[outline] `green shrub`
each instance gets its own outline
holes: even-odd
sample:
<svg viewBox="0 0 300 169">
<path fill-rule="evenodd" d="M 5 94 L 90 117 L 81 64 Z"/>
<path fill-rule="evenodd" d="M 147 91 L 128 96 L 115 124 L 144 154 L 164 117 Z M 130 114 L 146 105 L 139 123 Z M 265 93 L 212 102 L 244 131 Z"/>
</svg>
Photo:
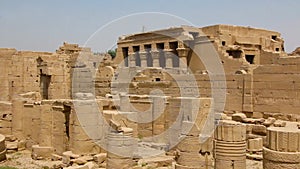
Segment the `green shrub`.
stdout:
<svg viewBox="0 0 300 169">
<path fill-rule="evenodd" d="M 5 166 L 3 166 L 1 167 L 0 165 L 0 169 L 18 169 L 14 167 Z"/>
</svg>

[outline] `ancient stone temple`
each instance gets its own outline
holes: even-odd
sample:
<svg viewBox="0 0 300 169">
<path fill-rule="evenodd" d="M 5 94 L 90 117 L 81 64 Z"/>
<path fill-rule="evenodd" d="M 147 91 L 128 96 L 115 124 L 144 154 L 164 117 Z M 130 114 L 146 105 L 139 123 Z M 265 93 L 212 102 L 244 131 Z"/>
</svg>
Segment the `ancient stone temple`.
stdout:
<svg viewBox="0 0 300 169">
<path fill-rule="evenodd" d="M 300 107 L 299 97 L 300 89 L 300 59 L 298 50 L 288 55 L 284 50 L 284 41 L 279 32 L 247 27 L 224 25 L 215 25 L 200 28 L 188 26 L 174 27 L 167 29 L 119 36 L 115 58 L 107 54 L 95 54 L 88 48 L 66 42 L 53 53 L 45 52 L 18 51 L 14 49 L 0 48 L 0 111 L 1 161 L 11 157 L 17 151 L 21 152 L 30 151 L 32 159 L 37 160 L 52 161 L 51 168 L 71 168 L 144 169 L 149 168 L 202 169 L 213 168 L 218 169 L 249 168 L 253 167 L 262 168 L 300 168 L 299 152 L 300 138 L 300 117 L 299 113 Z"/>
</svg>

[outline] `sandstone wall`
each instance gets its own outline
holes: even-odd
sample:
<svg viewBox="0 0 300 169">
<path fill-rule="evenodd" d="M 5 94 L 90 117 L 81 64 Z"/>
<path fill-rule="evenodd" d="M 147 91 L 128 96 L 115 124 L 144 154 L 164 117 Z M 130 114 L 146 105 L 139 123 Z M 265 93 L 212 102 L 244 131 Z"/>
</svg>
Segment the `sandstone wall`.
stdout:
<svg viewBox="0 0 300 169">
<path fill-rule="evenodd" d="M 300 75 L 299 77 L 300 69 L 300 57 L 287 57 L 285 58 L 279 58 L 278 64 L 274 65 L 263 65 L 256 68 L 253 73 L 254 105 L 254 111 L 261 112 L 267 112 L 289 114 L 299 114 L 300 107 L 299 100 L 299 93 Z"/>
<path fill-rule="evenodd" d="M 55 152 L 61 155 L 64 151 L 71 150 L 75 153 L 97 153 L 101 152 L 101 148 L 95 143 L 92 140 L 85 132 L 90 129 L 97 133 L 97 132 L 101 133 L 102 129 L 100 126 L 90 125 L 86 126 L 79 122 L 78 115 L 72 104 L 69 100 L 45 100 L 40 103 L 31 103 L 27 101 L 18 99 L 13 101 L 13 106 L 12 121 L 10 122 L 10 126 L 4 127 L 3 122 L 0 131 L 6 135 L 13 134 L 20 140 L 26 143 L 26 148 L 31 149 L 31 145 L 38 145 L 42 147 L 53 147 Z M 85 116 L 89 117 L 89 113 L 85 111 Z M 91 105 L 85 104 L 90 108 Z M 92 121 L 94 119 L 87 119 Z M 101 108 L 101 103 L 100 104 L 99 108 Z"/>
<path fill-rule="evenodd" d="M 9 101 L 11 97 L 10 94 L 10 86 L 12 85 L 14 85 L 9 82 L 8 78 L 11 73 L 12 61 L 12 57 L 17 51 L 14 49 L 0 49 L 0 60 L 1 58 L 0 67 L 0 87 L 1 93 L 0 100 L 5 101 Z"/>
</svg>

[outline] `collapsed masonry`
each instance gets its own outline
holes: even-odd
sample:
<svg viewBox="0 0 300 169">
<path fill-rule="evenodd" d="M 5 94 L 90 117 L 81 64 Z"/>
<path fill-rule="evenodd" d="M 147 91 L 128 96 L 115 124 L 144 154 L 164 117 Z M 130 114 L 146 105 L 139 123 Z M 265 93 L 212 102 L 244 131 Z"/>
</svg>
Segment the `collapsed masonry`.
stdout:
<svg viewBox="0 0 300 169">
<path fill-rule="evenodd" d="M 171 166 L 174 160 L 162 155 L 166 151 L 173 152 L 176 157 L 176 169 L 185 168 L 245 168 L 246 153 L 248 158 L 260 159 L 264 152 L 264 168 L 271 168 L 277 165 L 272 158 L 282 149 L 275 149 L 268 146 L 274 142 L 267 131 L 280 126 L 281 120 L 299 122 L 300 118 L 299 86 L 300 56 L 289 56 L 284 52 L 283 41 L 278 32 L 239 26 L 217 25 L 199 28 L 185 26 L 125 36 L 121 36 L 118 42 L 117 56 L 113 59 L 108 55 L 93 54 L 89 48 L 82 48 L 77 45 L 64 43 L 55 53 L 18 51 L 14 49 L 0 49 L 0 88 L 2 92 L 0 99 L 1 124 L 0 133 L 11 139 L 7 139 L 7 150 L 32 149 L 34 159 L 53 158 L 53 154 L 62 155 L 63 167 L 69 166 L 80 158 L 67 152 L 71 151 L 76 154 L 93 154 L 95 162 L 108 168 L 129 168 L 135 165 L 133 159 L 140 159 L 155 154 L 159 159 L 143 159 L 137 163 L 142 166 L 148 164 L 157 167 Z M 205 58 L 218 54 L 220 64 L 224 70 L 224 75 L 209 71 Z M 288 156 L 289 152 L 300 154 L 300 135 L 295 134 L 292 144 L 295 148 L 286 150 Z M 214 128 L 219 119 L 223 119 L 217 133 L 207 132 L 203 135 L 204 128 Z M 128 153 L 126 158 L 110 152 L 122 150 Z M 221 97 L 215 97 L 214 91 L 226 88 L 226 93 L 217 93 Z M 294 160 L 292 166 L 300 166 L 299 158 Z M 284 158 L 281 165 L 290 165 L 289 161 Z M 292 128 L 291 133 L 300 133 L 297 127 Z M 237 147 L 236 151 L 223 152 L 233 147 Z M 102 159 L 107 151 L 106 166 Z M 246 131 L 234 132 L 241 129 L 241 126 L 245 126 Z M 213 52 L 204 49 L 213 47 Z M 206 137 L 205 142 L 201 141 L 201 137 Z M 289 129 L 280 131 L 289 133 Z M 137 141 L 137 147 L 131 143 Z"/>
</svg>

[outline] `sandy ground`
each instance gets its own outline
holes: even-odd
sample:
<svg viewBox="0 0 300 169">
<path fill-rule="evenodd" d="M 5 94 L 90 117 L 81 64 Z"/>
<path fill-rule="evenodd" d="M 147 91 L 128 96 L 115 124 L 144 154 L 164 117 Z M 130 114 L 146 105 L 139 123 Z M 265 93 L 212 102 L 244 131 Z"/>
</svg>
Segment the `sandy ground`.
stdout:
<svg viewBox="0 0 300 169">
<path fill-rule="evenodd" d="M 33 160 L 31 157 L 31 152 L 27 150 L 24 150 L 24 151 L 7 154 L 7 160 L 1 163 L 0 164 L 0 168 L 4 166 L 14 167 L 18 169 L 49 169 L 53 168 L 54 165 L 61 163 L 60 161 L 55 161 L 37 160 Z M 246 165 L 247 163 L 247 168 L 245 169 L 263 169 L 262 161 L 248 160 L 247 158 Z"/>
<path fill-rule="evenodd" d="M 246 163 L 246 169 L 263 169 L 263 166 L 262 161 L 248 160 L 247 158 Z"/>
<path fill-rule="evenodd" d="M 14 153 L 7 154 L 7 160 L 1 163 L 0 162 L 0 167 L 6 166 L 13 167 L 20 169 L 48 169 L 54 167 L 52 166 L 59 163 L 59 161 L 55 161 L 37 160 L 33 160 L 31 157 L 31 152 L 26 150 L 23 151 Z"/>
</svg>

